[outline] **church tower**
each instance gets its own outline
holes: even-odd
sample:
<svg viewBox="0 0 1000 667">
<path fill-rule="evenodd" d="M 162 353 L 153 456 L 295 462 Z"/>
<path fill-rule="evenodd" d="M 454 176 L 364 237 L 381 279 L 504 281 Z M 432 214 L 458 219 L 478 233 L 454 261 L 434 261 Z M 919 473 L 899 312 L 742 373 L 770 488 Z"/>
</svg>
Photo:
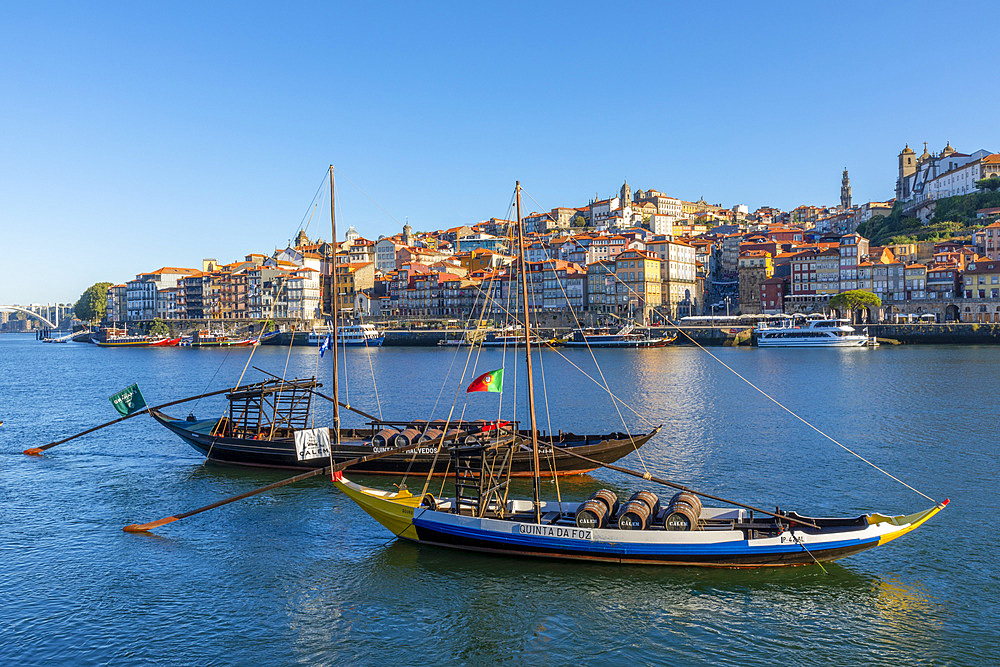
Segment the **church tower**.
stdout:
<svg viewBox="0 0 1000 667">
<path fill-rule="evenodd" d="M 626 179 L 620 191 L 620 204 L 623 208 L 632 204 L 632 192 L 630 187 L 628 184 Z"/>
<path fill-rule="evenodd" d="M 909 177 L 916 173 L 915 153 L 907 144 L 898 157 L 898 178 L 896 188 L 896 199 L 900 201 L 907 201 L 910 197 L 910 188 Z"/>
<path fill-rule="evenodd" d="M 404 224 L 403 229 L 403 244 L 407 246 L 412 246 L 413 242 L 412 229 L 408 224 Z"/>
<path fill-rule="evenodd" d="M 851 208 L 851 190 L 847 168 L 845 167 L 842 178 L 841 195 L 841 207 L 846 210 Z"/>
</svg>

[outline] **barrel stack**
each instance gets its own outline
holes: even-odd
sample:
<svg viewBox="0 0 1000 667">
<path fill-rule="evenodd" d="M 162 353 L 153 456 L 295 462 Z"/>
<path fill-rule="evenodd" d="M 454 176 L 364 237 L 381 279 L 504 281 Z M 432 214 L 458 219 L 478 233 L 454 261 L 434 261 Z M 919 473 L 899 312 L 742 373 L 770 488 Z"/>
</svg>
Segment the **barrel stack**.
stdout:
<svg viewBox="0 0 1000 667">
<path fill-rule="evenodd" d="M 660 502 L 657 495 L 648 491 L 637 491 L 623 507 L 618 516 L 618 528 L 624 530 L 643 530 L 649 527 L 659 514 Z"/>
<path fill-rule="evenodd" d="M 606 526 L 617 512 L 619 508 L 617 496 L 612 491 L 604 489 L 595 492 L 583 503 L 577 508 L 576 517 L 576 526 L 583 528 L 601 528 Z"/>
<path fill-rule="evenodd" d="M 674 495 L 671 499 L 664 514 L 663 526 L 666 530 L 677 531 L 688 531 L 698 529 L 702 506 L 700 499 L 694 494 L 682 491 Z"/>
</svg>

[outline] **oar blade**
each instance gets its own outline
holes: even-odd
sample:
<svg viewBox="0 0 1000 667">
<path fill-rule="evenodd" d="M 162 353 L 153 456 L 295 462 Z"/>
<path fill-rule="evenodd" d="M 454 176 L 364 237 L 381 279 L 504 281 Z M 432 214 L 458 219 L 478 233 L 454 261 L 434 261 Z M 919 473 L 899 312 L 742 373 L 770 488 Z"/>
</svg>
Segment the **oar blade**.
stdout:
<svg viewBox="0 0 1000 667">
<path fill-rule="evenodd" d="M 33 447 L 23 451 L 23 454 L 31 456 L 41 456 L 44 450 L 40 447 Z"/>
<path fill-rule="evenodd" d="M 131 533 L 147 532 L 153 529 L 178 520 L 178 517 L 174 516 L 170 516 L 162 519 L 147 523 L 141 524 L 133 524 L 123 527 L 123 531 Z"/>
</svg>

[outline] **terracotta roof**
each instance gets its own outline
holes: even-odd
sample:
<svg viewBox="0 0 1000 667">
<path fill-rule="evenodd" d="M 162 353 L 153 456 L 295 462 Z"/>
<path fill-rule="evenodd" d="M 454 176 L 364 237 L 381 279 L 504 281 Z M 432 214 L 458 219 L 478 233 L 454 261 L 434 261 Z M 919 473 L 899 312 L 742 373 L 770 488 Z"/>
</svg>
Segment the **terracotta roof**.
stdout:
<svg viewBox="0 0 1000 667">
<path fill-rule="evenodd" d="M 196 269 L 176 267 L 167 267 L 165 266 L 153 271 L 142 274 L 139 275 L 171 274 L 184 274 L 191 275 L 200 271 Z"/>
</svg>

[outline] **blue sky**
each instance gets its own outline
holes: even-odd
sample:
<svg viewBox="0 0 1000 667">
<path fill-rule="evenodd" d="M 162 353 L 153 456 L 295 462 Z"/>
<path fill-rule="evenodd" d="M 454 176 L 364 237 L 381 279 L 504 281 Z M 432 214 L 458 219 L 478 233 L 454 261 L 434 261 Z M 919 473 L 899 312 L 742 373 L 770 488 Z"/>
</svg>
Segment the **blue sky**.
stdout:
<svg viewBox="0 0 1000 667">
<path fill-rule="evenodd" d="M 0 239 L 5 254 L 0 276 L 0 303 L 71 301 L 98 279 L 119 282 L 163 265 L 198 266 L 203 256 L 228 261 L 285 244 L 295 232 L 329 163 L 378 203 L 378 207 L 343 179 L 338 184 L 339 225 L 353 224 L 367 237 L 395 233 L 405 218 L 417 230 L 442 228 L 504 215 L 515 178 L 542 207 L 584 205 L 591 196 L 611 194 L 626 177 L 632 186 L 715 203 L 782 206 L 837 203 L 842 168 L 850 169 L 855 202 L 892 197 L 898 153 L 904 143 L 939 151 L 948 140 L 961 151 L 1000 149 L 995 113 L 1000 96 L 989 61 L 998 11 L 993 6 L 908 3 L 620 3 L 398 3 L 11 3 L 0 3 Z M 310 226 L 328 238 L 328 221 Z"/>
</svg>

